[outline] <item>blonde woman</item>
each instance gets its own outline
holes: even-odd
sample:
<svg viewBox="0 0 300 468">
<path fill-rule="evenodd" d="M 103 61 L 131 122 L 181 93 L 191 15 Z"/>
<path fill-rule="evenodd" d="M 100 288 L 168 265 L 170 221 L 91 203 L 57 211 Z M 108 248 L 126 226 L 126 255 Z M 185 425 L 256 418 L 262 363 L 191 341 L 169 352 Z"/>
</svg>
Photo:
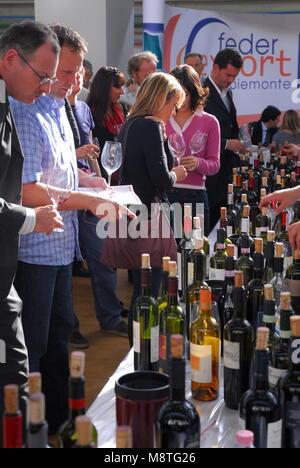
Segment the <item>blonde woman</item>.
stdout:
<svg viewBox="0 0 300 468">
<path fill-rule="evenodd" d="M 126 185 L 131 184 L 143 203 L 150 210 L 155 198 L 159 197 L 161 201 L 167 201 L 166 193 L 177 182 L 183 181 L 187 176 L 187 171 L 183 166 L 173 167 L 174 160 L 173 155 L 169 150 L 164 125 L 175 111 L 183 102 L 186 96 L 180 84 L 173 76 L 163 73 L 156 73 L 149 76 L 141 85 L 136 101 L 131 110 L 128 120 L 122 128 L 120 135 L 120 142 L 127 134 L 127 140 L 124 158 L 121 183 Z M 152 293 L 154 297 L 158 296 L 161 277 L 161 271 L 153 269 L 152 276 Z M 133 272 L 134 290 L 132 304 L 140 294 L 140 279 L 138 270 Z"/>
<path fill-rule="evenodd" d="M 300 144 L 300 119 L 296 111 L 291 109 L 285 112 L 280 130 L 274 135 L 273 140 L 273 144 L 274 142 L 277 150 L 278 150 L 279 145 L 292 144 L 296 144 L 296 145 Z"/>
</svg>

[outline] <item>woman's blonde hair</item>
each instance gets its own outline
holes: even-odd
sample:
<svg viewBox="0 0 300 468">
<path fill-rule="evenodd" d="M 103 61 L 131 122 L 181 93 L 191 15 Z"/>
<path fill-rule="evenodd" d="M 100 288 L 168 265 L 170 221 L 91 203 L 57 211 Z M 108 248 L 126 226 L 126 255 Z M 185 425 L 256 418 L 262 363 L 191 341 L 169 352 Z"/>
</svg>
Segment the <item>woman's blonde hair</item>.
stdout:
<svg viewBox="0 0 300 468">
<path fill-rule="evenodd" d="M 294 134 L 300 133 L 300 120 L 299 116 L 295 110 L 289 109 L 291 110 L 286 111 L 284 115 L 281 127 L 281 130 L 287 130 L 293 133 Z"/>
<path fill-rule="evenodd" d="M 173 96 L 178 98 L 177 106 L 180 107 L 185 99 L 185 94 L 180 84 L 177 79 L 169 74 L 158 72 L 160 73 L 154 73 L 145 79 L 139 90 L 136 102 L 131 109 L 129 114 L 129 118 L 147 115 L 156 115 L 168 102 Z"/>
</svg>

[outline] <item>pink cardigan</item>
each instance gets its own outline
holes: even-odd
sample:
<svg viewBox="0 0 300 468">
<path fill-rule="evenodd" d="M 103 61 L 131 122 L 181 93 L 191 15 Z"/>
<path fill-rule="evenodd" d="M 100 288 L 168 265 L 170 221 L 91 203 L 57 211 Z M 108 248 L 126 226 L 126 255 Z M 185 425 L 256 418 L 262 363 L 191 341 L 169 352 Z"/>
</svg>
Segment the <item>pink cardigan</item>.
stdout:
<svg viewBox="0 0 300 468">
<path fill-rule="evenodd" d="M 169 136 L 173 133 L 182 133 L 186 144 L 186 151 L 184 156 L 190 156 L 191 152 L 189 145 L 190 140 L 198 129 L 207 135 L 206 147 L 202 152 L 192 155 L 199 158 L 199 163 L 198 168 L 191 172 L 183 183 L 176 184 L 177 187 L 186 188 L 205 188 L 205 184 L 206 176 L 216 175 L 220 168 L 220 128 L 219 123 L 216 117 L 201 110 L 197 110 L 194 114 L 186 123 L 182 130 L 173 117 L 170 118 L 166 126 L 167 135 Z"/>
</svg>

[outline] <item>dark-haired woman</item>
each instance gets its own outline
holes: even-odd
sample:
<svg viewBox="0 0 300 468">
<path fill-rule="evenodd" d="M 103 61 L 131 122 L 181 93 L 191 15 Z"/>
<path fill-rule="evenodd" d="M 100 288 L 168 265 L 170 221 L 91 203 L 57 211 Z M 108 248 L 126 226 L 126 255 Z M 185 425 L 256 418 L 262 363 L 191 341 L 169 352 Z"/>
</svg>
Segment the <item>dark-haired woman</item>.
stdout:
<svg viewBox="0 0 300 468">
<path fill-rule="evenodd" d="M 199 76 L 191 66 L 186 65 L 182 65 L 175 68 L 171 73 L 180 83 L 185 92 L 186 98 L 183 104 L 177 111 L 175 115 L 170 118 L 167 124 L 167 134 L 169 137 L 174 133 L 181 133 L 184 139 L 186 146 L 186 150 L 184 156 L 180 158 L 180 164 L 184 166 L 188 172 L 188 176 L 185 181 L 175 185 L 168 194 L 169 199 L 171 203 L 192 204 L 193 216 L 201 213 L 201 205 L 197 211 L 197 204 L 203 204 L 205 225 L 205 235 L 209 235 L 209 210 L 208 199 L 205 186 L 206 176 L 210 176 L 216 174 L 220 168 L 220 128 L 217 119 L 213 116 L 203 111 L 203 106 L 209 91 L 202 88 L 201 82 Z"/>
<path fill-rule="evenodd" d="M 125 121 L 123 109 L 119 101 L 121 97 L 124 93 L 122 88 L 125 82 L 125 76 L 120 70 L 114 67 L 101 67 L 98 71 L 93 79 L 87 101 L 92 113 L 95 125 L 93 132 L 93 136 L 98 138 L 100 150 L 102 150 L 106 141 L 113 141 L 117 139 L 120 129 Z M 105 170 L 101 165 L 101 170 L 102 174 L 106 174 Z M 112 183 L 117 182 L 113 175 Z"/>
</svg>

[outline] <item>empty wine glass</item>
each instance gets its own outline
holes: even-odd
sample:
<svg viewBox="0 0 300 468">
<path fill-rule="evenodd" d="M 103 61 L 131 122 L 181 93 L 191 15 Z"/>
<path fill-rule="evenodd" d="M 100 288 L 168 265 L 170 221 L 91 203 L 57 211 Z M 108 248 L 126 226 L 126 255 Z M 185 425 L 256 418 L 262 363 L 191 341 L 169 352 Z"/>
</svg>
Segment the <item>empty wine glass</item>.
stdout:
<svg viewBox="0 0 300 468">
<path fill-rule="evenodd" d="M 180 158 L 183 157 L 186 151 L 186 144 L 183 136 L 182 133 L 172 133 L 168 138 L 168 142 L 169 146 L 175 155 L 178 165 L 180 165 Z"/>
<path fill-rule="evenodd" d="M 199 130 L 197 130 L 190 140 L 189 147 L 192 155 L 193 154 L 199 153 L 201 152 L 205 149 L 207 140 L 207 134 L 204 133 Z"/>
<path fill-rule="evenodd" d="M 250 148 L 252 145 L 251 137 L 253 130 L 253 128 L 246 124 L 239 127 L 239 138 L 246 148 Z"/>
<path fill-rule="evenodd" d="M 122 148 L 121 143 L 114 141 L 106 141 L 102 153 L 101 158 L 101 162 L 108 175 L 108 184 L 110 187 L 111 181 L 111 175 L 121 167 L 122 163 Z"/>
<path fill-rule="evenodd" d="M 72 173 L 71 168 L 64 168 L 60 166 L 56 165 L 53 169 L 50 169 L 44 178 L 45 178 L 48 196 L 52 203 L 55 209 L 58 209 L 60 205 L 64 203 L 69 197 L 71 192 L 74 187 Z M 64 228 L 57 228 L 52 231 L 55 232 L 64 232 Z"/>
</svg>

